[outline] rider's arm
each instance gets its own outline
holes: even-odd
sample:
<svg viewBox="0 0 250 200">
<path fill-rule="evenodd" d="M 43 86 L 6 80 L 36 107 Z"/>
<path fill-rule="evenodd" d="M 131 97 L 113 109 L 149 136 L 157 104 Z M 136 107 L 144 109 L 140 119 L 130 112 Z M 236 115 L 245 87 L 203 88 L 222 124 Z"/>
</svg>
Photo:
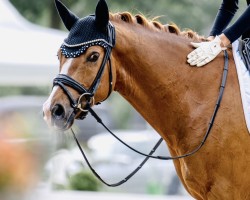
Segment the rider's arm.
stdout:
<svg viewBox="0 0 250 200">
<path fill-rule="evenodd" d="M 231 43 L 238 39 L 239 37 L 245 33 L 245 32 L 250 30 L 250 6 L 248 6 L 244 13 L 241 16 L 232 26 L 223 31 L 223 32 L 228 39 L 229 39 Z"/>
<path fill-rule="evenodd" d="M 235 14 L 238 9 L 238 0 L 223 0 L 223 1 L 220 8 L 219 9 L 213 25 L 212 29 L 210 33 L 210 36 L 213 36 L 220 35 L 222 32 L 228 25 L 231 21 Z"/>
</svg>

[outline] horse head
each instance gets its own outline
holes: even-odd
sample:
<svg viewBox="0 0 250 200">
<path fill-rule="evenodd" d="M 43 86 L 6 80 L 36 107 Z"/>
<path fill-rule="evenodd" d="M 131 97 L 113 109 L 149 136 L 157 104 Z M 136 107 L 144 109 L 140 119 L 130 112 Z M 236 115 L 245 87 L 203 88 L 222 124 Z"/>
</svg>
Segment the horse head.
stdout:
<svg viewBox="0 0 250 200">
<path fill-rule="evenodd" d="M 112 85 L 112 81 L 113 71 L 111 67 L 111 61 L 110 57 L 112 48 L 115 44 L 115 31 L 114 27 L 109 20 L 109 11 L 105 0 L 100 0 L 96 7 L 95 15 L 90 15 L 83 18 L 79 18 L 66 7 L 63 3 L 58 0 L 55 0 L 55 4 L 59 14 L 65 26 L 69 31 L 68 37 L 65 39 L 58 52 L 58 58 L 60 63 L 59 74 L 53 81 L 53 90 L 47 101 L 44 104 L 43 108 L 45 121 L 51 126 L 57 129 L 64 130 L 69 129 L 74 122 L 74 119 L 82 119 L 87 115 L 89 107 L 104 101 L 110 94 L 113 88 Z"/>
</svg>

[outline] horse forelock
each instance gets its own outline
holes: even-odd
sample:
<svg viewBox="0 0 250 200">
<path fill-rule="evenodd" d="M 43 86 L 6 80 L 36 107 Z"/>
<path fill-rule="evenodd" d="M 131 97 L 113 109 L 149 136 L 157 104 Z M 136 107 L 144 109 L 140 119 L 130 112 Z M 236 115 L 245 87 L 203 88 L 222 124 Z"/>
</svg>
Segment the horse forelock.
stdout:
<svg viewBox="0 0 250 200">
<path fill-rule="evenodd" d="M 182 30 L 174 23 L 167 24 L 165 25 L 158 21 L 158 19 L 161 17 L 155 17 L 152 19 L 148 19 L 144 16 L 141 14 L 132 15 L 130 12 L 122 12 L 118 13 L 113 13 L 115 14 L 110 13 L 110 19 L 116 21 L 122 21 L 131 24 L 137 24 L 142 25 L 142 26 L 155 32 L 166 32 L 171 33 L 187 38 L 191 39 L 195 41 L 204 41 L 206 40 L 204 36 L 201 36 L 196 32 L 190 29 L 186 29 Z"/>
</svg>

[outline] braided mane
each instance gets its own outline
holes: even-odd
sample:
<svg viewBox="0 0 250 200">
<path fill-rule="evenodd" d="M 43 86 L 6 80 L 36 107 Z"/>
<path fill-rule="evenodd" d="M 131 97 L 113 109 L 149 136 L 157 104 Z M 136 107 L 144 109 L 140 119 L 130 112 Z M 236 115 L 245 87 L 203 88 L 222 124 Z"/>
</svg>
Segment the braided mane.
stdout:
<svg viewBox="0 0 250 200">
<path fill-rule="evenodd" d="M 134 15 L 134 16 L 129 12 L 122 12 L 120 13 L 110 14 L 110 19 L 118 21 L 122 20 L 123 21 L 132 24 L 139 24 L 153 31 L 155 31 L 160 32 L 160 31 L 172 33 L 188 38 L 199 41 L 201 40 L 203 41 L 207 40 L 202 36 L 200 36 L 195 32 L 190 29 L 185 29 L 182 31 L 177 25 L 173 23 L 165 25 L 156 20 L 160 17 L 156 17 L 151 20 L 148 19 L 144 16 L 140 14 Z"/>
</svg>

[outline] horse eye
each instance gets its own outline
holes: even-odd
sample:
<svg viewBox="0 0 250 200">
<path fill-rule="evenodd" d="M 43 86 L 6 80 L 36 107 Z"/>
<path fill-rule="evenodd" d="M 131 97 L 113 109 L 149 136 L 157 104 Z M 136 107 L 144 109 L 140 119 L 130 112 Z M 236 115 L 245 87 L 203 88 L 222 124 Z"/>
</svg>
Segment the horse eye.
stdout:
<svg viewBox="0 0 250 200">
<path fill-rule="evenodd" d="M 87 59 L 87 61 L 92 62 L 96 62 L 98 59 L 100 55 L 99 53 L 95 52 L 93 52 Z"/>
</svg>

